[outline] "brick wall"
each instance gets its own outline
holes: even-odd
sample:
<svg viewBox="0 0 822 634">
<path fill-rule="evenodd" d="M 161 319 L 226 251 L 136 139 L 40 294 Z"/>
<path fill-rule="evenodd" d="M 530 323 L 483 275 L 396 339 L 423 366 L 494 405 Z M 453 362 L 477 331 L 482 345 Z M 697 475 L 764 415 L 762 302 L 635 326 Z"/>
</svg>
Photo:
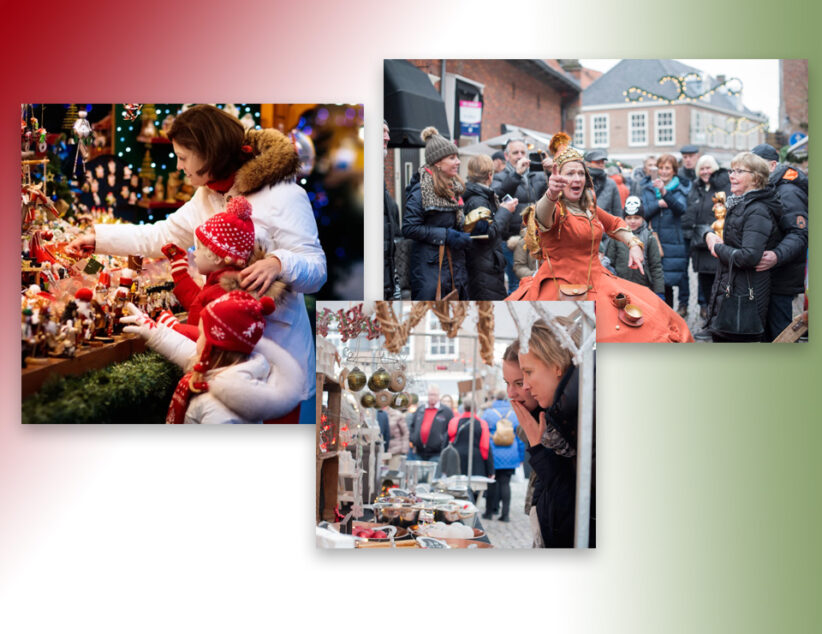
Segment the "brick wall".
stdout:
<svg viewBox="0 0 822 634">
<path fill-rule="evenodd" d="M 801 124 L 808 124 L 808 66 L 807 59 L 786 59 L 780 61 L 781 77 L 781 95 L 780 112 L 782 119 L 777 127 L 789 134 L 803 130 Z M 784 120 L 786 116 L 790 123 Z"/>
</svg>

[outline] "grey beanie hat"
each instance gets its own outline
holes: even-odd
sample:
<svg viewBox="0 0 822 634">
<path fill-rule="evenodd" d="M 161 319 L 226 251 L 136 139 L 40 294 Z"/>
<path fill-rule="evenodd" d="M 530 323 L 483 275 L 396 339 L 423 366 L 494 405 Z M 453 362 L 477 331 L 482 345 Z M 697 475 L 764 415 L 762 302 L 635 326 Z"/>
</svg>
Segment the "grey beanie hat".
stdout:
<svg viewBox="0 0 822 634">
<path fill-rule="evenodd" d="M 427 165 L 432 166 L 439 161 L 446 157 L 454 154 L 458 154 L 458 149 L 455 144 L 439 134 L 438 130 L 434 126 L 430 126 L 421 131 L 421 137 L 425 144 L 425 161 Z"/>
</svg>

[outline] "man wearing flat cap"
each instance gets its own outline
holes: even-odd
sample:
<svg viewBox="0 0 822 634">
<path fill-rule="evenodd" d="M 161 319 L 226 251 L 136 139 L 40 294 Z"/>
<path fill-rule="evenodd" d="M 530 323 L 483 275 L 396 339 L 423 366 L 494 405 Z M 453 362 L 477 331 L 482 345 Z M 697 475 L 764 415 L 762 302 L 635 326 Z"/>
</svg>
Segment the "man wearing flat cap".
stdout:
<svg viewBox="0 0 822 634">
<path fill-rule="evenodd" d="M 680 150 L 682 157 L 682 164 L 678 171 L 679 182 L 683 182 L 683 186 L 686 186 L 683 180 L 687 180 L 691 186 L 695 184 L 697 180 L 697 175 L 695 170 L 696 164 L 699 158 L 699 148 L 695 145 L 685 145 Z"/>
<path fill-rule="evenodd" d="M 804 276 L 808 242 L 808 178 L 803 172 L 780 162 L 778 152 L 770 144 L 759 144 L 751 150 L 768 163 L 771 174 L 768 182 L 774 186 L 781 205 L 781 214 L 777 221 L 781 242 L 772 250 L 765 250 L 756 271 L 771 270 L 771 289 L 766 328 L 767 340 L 771 341 L 791 323 L 793 298 L 804 291 Z"/>
<path fill-rule="evenodd" d="M 623 217 L 622 203 L 616 182 L 607 175 L 605 168 L 608 153 L 603 149 L 591 149 L 583 155 L 594 185 L 597 206 L 609 213 L 618 217 Z"/>
<path fill-rule="evenodd" d="M 503 151 L 496 151 L 491 156 L 494 168 L 494 174 L 498 173 L 505 169 L 506 160 L 505 155 Z"/>
</svg>

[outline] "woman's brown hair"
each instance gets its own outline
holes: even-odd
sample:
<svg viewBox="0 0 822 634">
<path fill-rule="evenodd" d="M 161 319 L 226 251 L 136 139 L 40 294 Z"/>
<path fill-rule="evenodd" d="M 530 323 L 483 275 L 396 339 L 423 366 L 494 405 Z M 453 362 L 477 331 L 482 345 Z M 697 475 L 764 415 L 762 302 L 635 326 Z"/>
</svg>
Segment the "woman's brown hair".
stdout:
<svg viewBox="0 0 822 634">
<path fill-rule="evenodd" d="M 199 175 L 209 174 L 213 180 L 224 180 L 230 176 L 252 157 L 251 153 L 244 152 L 243 147 L 245 140 L 245 129 L 238 119 L 220 109 L 210 105 L 204 104 L 190 107 L 175 118 L 167 138 L 200 156 L 204 162 L 202 169 L 198 171 Z"/>
<path fill-rule="evenodd" d="M 677 158 L 671 154 L 664 154 L 658 158 L 656 165 L 659 169 L 663 164 L 668 163 L 671 165 L 673 172 L 673 176 L 677 176 L 678 166 L 679 168 Z"/>
</svg>

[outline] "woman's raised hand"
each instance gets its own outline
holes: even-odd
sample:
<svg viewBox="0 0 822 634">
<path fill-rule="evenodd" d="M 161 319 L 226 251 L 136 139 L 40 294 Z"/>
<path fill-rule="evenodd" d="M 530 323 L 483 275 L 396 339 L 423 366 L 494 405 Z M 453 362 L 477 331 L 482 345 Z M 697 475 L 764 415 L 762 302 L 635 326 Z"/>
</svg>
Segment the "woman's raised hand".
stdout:
<svg viewBox="0 0 822 634">
<path fill-rule="evenodd" d="M 550 200 L 554 201 L 558 200 L 560 193 L 564 190 L 568 183 L 567 179 L 560 175 L 558 166 L 555 162 L 552 167 L 552 172 L 548 180 L 548 189 L 546 194 Z"/>
<path fill-rule="evenodd" d="M 88 232 L 79 236 L 70 242 L 66 247 L 66 253 L 73 257 L 78 258 L 87 257 L 95 251 L 96 245 L 96 236 L 93 227 Z"/>
<path fill-rule="evenodd" d="M 530 446 L 534 446 L 540 443 L 547 426 L 544 411 L 540 415 L 540 420 L 539 424 L 521 402 L 511 401 L 511 404 L 517 416 L 517 420 L 525 432 Z"/>
</svg>

